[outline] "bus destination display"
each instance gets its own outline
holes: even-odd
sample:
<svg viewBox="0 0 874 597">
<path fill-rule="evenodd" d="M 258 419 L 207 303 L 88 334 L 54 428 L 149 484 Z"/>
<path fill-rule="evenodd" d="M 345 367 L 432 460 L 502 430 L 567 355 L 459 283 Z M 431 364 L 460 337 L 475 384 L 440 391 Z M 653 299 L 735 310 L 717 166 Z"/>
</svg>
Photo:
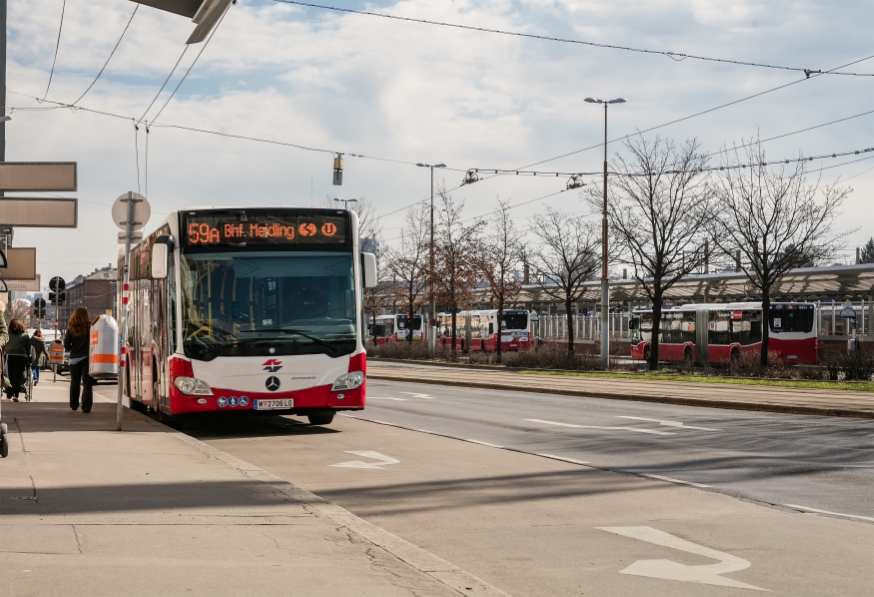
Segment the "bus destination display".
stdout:
<svg viewBox="0 0 874 597">
<path fill-rule="evenodd" d="M 300 214 L 269 212 L 197 213 L 185 213 L 182 224 L 182 233 L 186 245 L 191 247 L 206 246 L 285 245 L 345 245 L 350 243 L 348 236 L 348 221 L 346 215 L 320 214 Z"/>
</svg>

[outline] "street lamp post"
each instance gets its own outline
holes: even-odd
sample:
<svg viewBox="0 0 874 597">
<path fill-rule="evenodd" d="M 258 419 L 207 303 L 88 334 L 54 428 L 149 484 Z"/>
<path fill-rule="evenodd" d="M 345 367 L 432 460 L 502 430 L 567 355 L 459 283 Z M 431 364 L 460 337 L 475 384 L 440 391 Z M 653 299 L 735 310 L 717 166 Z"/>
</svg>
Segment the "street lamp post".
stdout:
<svg viewBox="0 0 874 597">
<path fill-rule="evenodd" d="M 609 336 L 610 332 L 609 325 L 609 290 L 608 267 L 608 225 L 607 182 L 608 178 L 607 129 L 607 109 L 609 104 L 616 104 L 627 103 L 624 97 L 610 100 L 604 100 L 588 97 L 583 101 L 590 103 L 603 104 L 605 117 L 604 124 L 603 202 L 602 225 L 602 267 L 601 290 L 601 360 L 603 366 L 609 367 Z"/>
<path fill-rule="evenodd" d="M 428 341 L 429 351 L 433 356 L 436 346 L 436 326 L 431 324 L 432 321 L 436 321 L 436 307 L 433 287 L 435 276 L 435 248 L 434 225 L 434 168 L 446 168 L 445 163 L 435 164 L 416 163 L 420 167 L 430 168 L 430 240 L 429 259 L 430 263 L 429 268 L 429 293 L 430 297 L 428 318 L 429 316 Z"/>
<path fill-rule="evenodd" d="M 352 198 L 354 199 L 344 199 L 334 198 L 335 203 L 336 202 L 341 202 L 344 204 L 344 208 L 348 211 L 349 207 L 348 204 L 351 203 L 357 202 L 359 200 Z"/>
</svg>

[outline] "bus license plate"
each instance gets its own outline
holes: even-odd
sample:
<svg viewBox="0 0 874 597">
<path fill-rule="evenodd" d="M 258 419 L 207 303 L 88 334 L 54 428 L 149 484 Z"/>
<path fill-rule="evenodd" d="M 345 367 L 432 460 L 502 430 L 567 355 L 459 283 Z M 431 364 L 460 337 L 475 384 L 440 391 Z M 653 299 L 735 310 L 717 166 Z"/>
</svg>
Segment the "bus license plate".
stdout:
<svg viewBox="0 0 874 597">
<path fill-rule="evenodd" d="M 263 400 L 255 400 L 253 405 L 255 410 L 264 410 L 283 409 L 294 408 L 294 399 L 265 399 Z"/>
</svg>

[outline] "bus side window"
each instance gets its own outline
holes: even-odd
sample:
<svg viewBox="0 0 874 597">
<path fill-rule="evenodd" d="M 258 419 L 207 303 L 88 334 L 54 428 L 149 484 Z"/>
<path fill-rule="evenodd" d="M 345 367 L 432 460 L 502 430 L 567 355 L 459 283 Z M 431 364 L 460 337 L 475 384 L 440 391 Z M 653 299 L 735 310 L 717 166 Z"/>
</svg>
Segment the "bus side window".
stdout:
<svg viewBox="0 0 874 597">
<path fill-rule="evenodd" d="M 749 344 L 754 344 L 762 341 L 762 321 L 761 312 L 750 314 L 750 321 Z"/>
<path fill-rule="evenodd" d="M 491 336 L 494 334 L 494 324 L 493 322 L 489 322 L 488 329 L 488 335 Z"/>
</svg>

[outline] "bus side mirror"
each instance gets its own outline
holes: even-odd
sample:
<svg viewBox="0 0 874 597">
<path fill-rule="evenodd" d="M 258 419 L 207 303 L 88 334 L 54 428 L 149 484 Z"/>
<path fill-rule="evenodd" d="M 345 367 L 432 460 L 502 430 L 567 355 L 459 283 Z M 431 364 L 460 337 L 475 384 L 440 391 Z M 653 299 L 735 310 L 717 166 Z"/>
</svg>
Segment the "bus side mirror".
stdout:
<svg viewBox="0 0 874 597">
<path fill-rule="evenodd" d="M 168 245 L 165 243 L 154 243 L 152 247 L 151 276 L 154 279 L 165 279 L 168 274 L 168 254 L 169 256 Z"/>
<path fill-rule="evenodd" d="M 375 254 L 365 252 L 361 254 L 363 268 L 363 284 L 365 288 L 373 288 L 378 285 L 377 274 L 377 262 Z"/>
</svg>

